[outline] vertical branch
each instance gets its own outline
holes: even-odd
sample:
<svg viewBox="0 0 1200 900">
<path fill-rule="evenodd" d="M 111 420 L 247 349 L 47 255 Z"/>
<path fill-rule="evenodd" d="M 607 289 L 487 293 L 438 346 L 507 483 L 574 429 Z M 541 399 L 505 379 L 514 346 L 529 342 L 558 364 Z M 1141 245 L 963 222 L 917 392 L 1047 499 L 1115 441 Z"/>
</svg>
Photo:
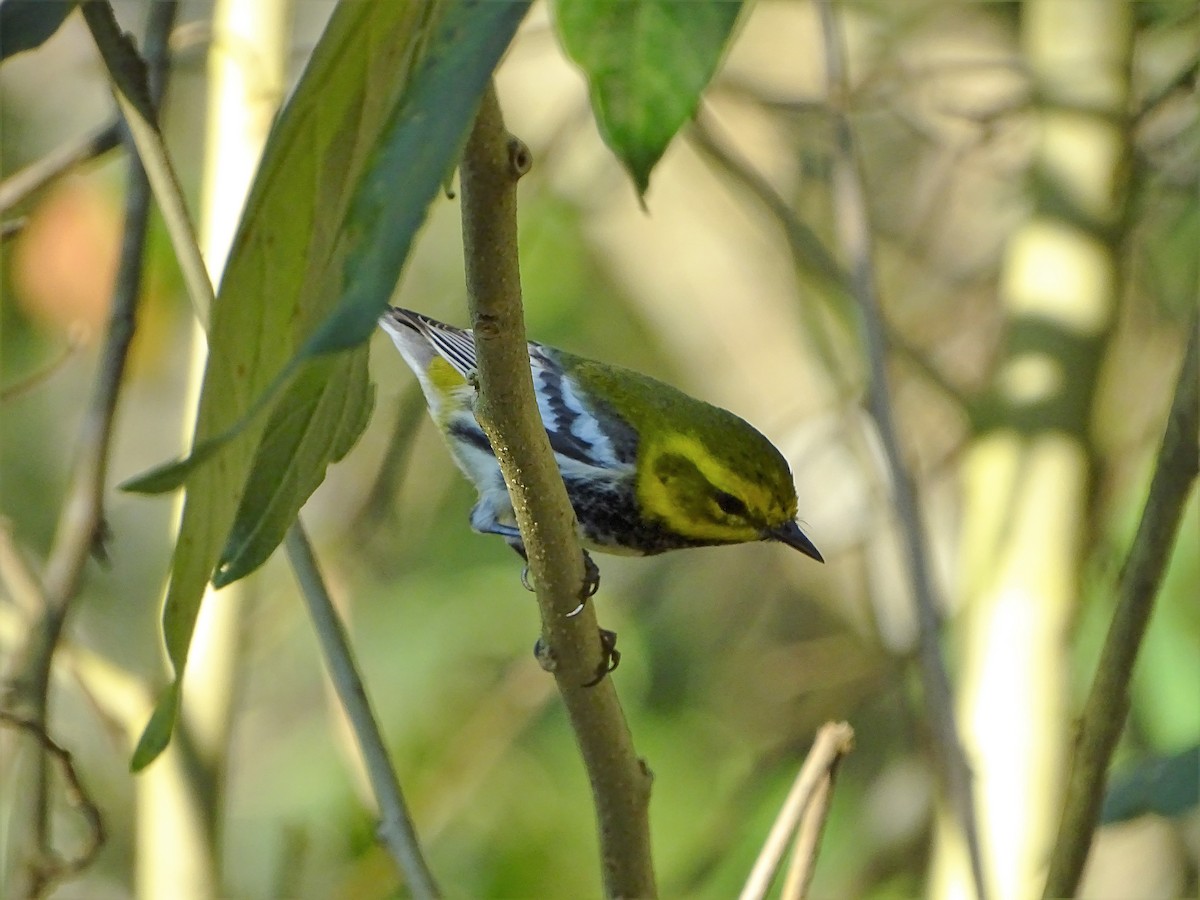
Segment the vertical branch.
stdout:
<svg viewBox="0 0 1200 900">
<path fill-rule="evenodd" d="M 869 363 L 868 406 L 877 427 L 886 458 L 896 515 L 901 531 L 918 621 L 918 661 L 924 696 L 930 716 L 942 784 L 966 840 L 976 895 L 985 896 L 981 849 L 976 822 L 970 767 L 960 742 L 950 681 L 939 647 L 939 614 L 925 534 L 915 490 L 903 458 L 893 415 L 886 370 L 886 343 L 873 267 L 873 248 L 866 201 L 852 134 L 845 111 L 846 79 L 842 42 L 830 0 L 820 0 L 819 9 L 826 52 L 826 72 L 834 133 L 833 197 L 838 238 L 849 267 L 850 288 L 858 306 L 862 339 Z"/>
<path fill-rule="evenodd" d="M 461 170 L 462 211 L 466 273 L 480 374 L 476 414 L 496 450 L 524 541 L 541 614 L 543 641 L 586 765 L 597 813 L 605 891 L 613 897 L 648 897 L 657 893 L 650 852 L 648 809 L 651 775 L 636 753 L 610 677 L 591 687 L 582 686 L 593 679 L 603 659 L 593 607 L 587 604 L 579 615 L 567 617 L 578 604 L 584 573 L 574 516 L 537 410 L 529 366 L 521 300 L 516 224 L 516 181 L 529 166 L 528 149 L 506 131 L 493 87 L 486 91 L 465 149 Z"/>
<path fill-rule="evenodd" d="M 1120 579 L 1117 604 L 1085 706 L 1069 772 L 1066 795 L 1043 896 L 1047 898 L 1074 896 L 1088 854 L 1104 795 L 1108 766 L 1124 726 L 1130 707 L 1129 682 L 1167 565 L 1187 500 L 1199 468 L 1197 434 L 1200 429 L 1200 324 L 1193 318 L 1187 350 L 1181 368 L 1160 451 L 1143 514 Z"/>
<path fill-rule="evenodd" d="M 440 895 L 420 847 L 419 840 L 362 681 L 358 673 L 345 631 L 326 587 L 303 525 L 298 519 L 284 538 L 287 553 L 314 626 L 331 679 L 358 742 L 367 774 L 380 809 L 379 837 L 406 878 L 410 892 L 418 900 L 432 900 Z"/>
<path fill-rule="evenodd" d="M 114 420 L 129 348 L 135 330 L 151 192 L 147 178 L 136 153 L 130 146 L 124 229 L 110 318 L 91 399 L 81 425 L 74 467 L 43 578 L 44 608 L 22 656 L 26 660 L 20 685 L 35 727 L 48 735 L 50 675 L 54 658 L 73 601 L 79 590 L 88 556 L 103 553 L 104 532 L 103 499 Z M 31 871 L 31 894 L 38 895 L 56 874 L 49 862 L 54 858 L 51 833 L 50 758 L 45 751 L 38 754 L 33 831 L 36 856 Z M 162 96 L 168 65 L 167 42 L 178 8 L 173 0 L 152 5 L 144 49 L 151 102 L 156 107 Z"/>
</svg>

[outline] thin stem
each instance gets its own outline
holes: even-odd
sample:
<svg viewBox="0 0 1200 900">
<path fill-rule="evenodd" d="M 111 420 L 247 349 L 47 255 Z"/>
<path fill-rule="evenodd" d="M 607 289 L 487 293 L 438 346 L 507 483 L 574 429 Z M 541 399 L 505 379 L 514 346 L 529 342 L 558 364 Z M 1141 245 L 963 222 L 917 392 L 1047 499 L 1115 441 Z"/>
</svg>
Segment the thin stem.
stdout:
<svg viewBox="0 0 1200 900">
<path fill-rule="evenodd" d="M 325 585 L 310 543 L 301 523 L 298 519 L 285 537 L 285 547 L 319 641 L 329 675 L 354 732 L 380 811 L 379 838 L 405 876 L 412 896 L 421 900 L 430 900 L 441 896 L 420 847 L 419 840 L 353 655 L 345 629 Z"/>
<path fill-rule="evenodd" d="M 919 506 L 903 457 L 892 410 L 886 370 L 886 341 L 873 267 L 873 249 L 864 188 L 857 160 L 853 136 L 842 104 L 847 91 L 841 37 L 830 0 L 821 0 L 818 6 L 826 50 L 826 77 L 834 115 L 835 152 L 833 172 L 833 192 L 839 242 L 849 265 L 851 292 L 857 301 L 862 339 L 869 362 L 868 405 L 885 452 L 892 488 L 894 506 L 901 529 L 918 620 L 918 662 L 927 708 L 930 715 L 942 783 L 966 840 L 976 894 L 982 899 L 985 895 L 981 848 L 977 827 L 970 767 L 960 742 L 950 681 L 939 647 L 939 613 Z"/>
<path fill-rule="evenodd" d="M 182 278 L 198 319 L 207 328 L 213 302 L 213 287 L 199 249 L 194 228 L 180 185 L 157 123 L 157 108 L 162 89 L 163 75 L 152 65 L 144 65 L 128 36 L 121 30 L 109 2 L 90 0 L 81 5 L 81 11 L 106 66 L 125 128 L 140 159 L 141 168 L 149 182 L 174 249 Z"/>
<path fill-rule="evenodd" d="M 739 900 L 761 900 L 766 896 L 777 873 L 788 846 L 813 802 L 840 759 L 852 749 L 854 732 L 848 722 L 827 723 L 820 729 L 806 758 L 797 775 L 739 896 Z M 815 858 L 816 842 L 811 844 L 811 853 Z"/>
<path fill-rule="evenodd" d="M 110 319 L 91 401 L 84 414 L 73 473 L 43 577 L 44 609 L 22 657 L 27 661 L 21 681 L 34 726 L 48 733 L 50 674 L 56 650 L 89 555 L 103 552 L 103 495 L 116 408 L 130 343 L 134 334 L 151 193 L 136 153 L 130 153 L 124 231 Z M 33 829 L 37 857 L 32 866 L 31 893 L 38 895 L 54 872 L 45 863 L 53 859 L 49 759 L 43 752 L 38 761 Z M 173 0 L 153 5 L 147 29 L 146 50 L 153 105 L 160 99 L 168 65 L 167 41 L 178 6 Z"/>
<path fill-rule="evenodd" d="M 797 829 L 788 868 L 781 892 L 781 900 L 799 900 L 807 894 L 815 869 L 821 839 L 831 803 L 833 789 L 840 758 L 833 763 L 818 784 Z"/>
<path fill-rule="evenodd" d="M 712 116 L 701 114 L 692 125 L 689 135 L 695 147 L 744 187 L 780 225 L 798 271 L 812 275 L 839 298 L 848 296 L 848 276 L 816 233 L 797 214 L 795 210 L 765 177 L 721 139 Z M 972 406 L 970 399 L 884 319 L 882 323 L 888 342 L 898 354 L 958 407 L 970 413 Z M 827 369 L 842 383 L 837 350 L 814 321 L 813 336 Z M 835 312 L 842 308 L 839 303 L 832 306 Z M 822 107 L 822 111 L 828 113 L 828 107 Z"/>
<path fill-rule="evenodd" d="M 7 212 L 74 166 L 100 156 L 117 147 L 121 142 L 121 129 L 118 121 L 113 121 L 89 134 L 71 139 L 4 179 L 0 184 L 0 214 Z"/>
<path fill-rule="evenodd" d="M 1118 585 L 1118 600 L 1082 717 L 1069 772 L 1065 800 L 1043 897 L 1074 896 L 1088 854 L 1104 795 L 1109 764 L 1125 723 L 1130 707 L 1129 683 L 1177 535 L 1187 500 L 1200 467 L 1196 435 L 1200 428 L 1200 353 L 1198 349 L 1200 323 L 1193 319 L 1188 343 L 1143 514 Z"/>
<path fill-rule="evenodd" d="M 480 375 L 476 414 L 497 453 L 521 532 L 542 618 L 542 639 L 587 769 L 597 816 L 605 892 L 612 897 L 648 897 L 657 894 L 650 850 L 648 811 L 651 776 L 636 752 L 611 677 L 589 687 L 604 659 L 593 605 L 585 605 L 578 615 L 570 615 L 578 605 L 585 570 L 573 513 L 536 406 L 525 337 L 517 250 L 516 182 L 529 165 L 527 148 L 507 133 L 493 87 L 487 88 L 461 161 L 461 186 L 465 263 Z"/>
<path fill-rule="evenodd" d="M 87 837 L 83 847 L 71 858 L 53 857 L 53 869 L 47 873 L 47 880 L 35 886 L 40 890 L 48 889 L 54 882 L 78 873 L 89 866 L 105 843 L 107 836 L 101 812 L 79 775 L 70 753 L 58 743 L 37 723 L 0 710 L 0 725 L 25 732 L 38 742 L 46 755 L 57 762 L 65 784 L 67 798 L 71 805 L 76 808 L 86 827 Z M 39 895 L 31 890 L 31 896 Z"/>
</svg>

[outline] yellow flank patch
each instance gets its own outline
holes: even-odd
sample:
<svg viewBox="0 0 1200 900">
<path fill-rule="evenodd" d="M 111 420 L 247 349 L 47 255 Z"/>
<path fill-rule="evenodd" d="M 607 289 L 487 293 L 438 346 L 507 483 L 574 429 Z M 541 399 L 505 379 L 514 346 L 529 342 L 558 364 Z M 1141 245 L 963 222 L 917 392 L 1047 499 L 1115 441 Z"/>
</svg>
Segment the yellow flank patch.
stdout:
<svg viewBox="0 0 1200 900">
<path fill-rule="evenodd" d="M 440 394 L 448 394 L 467 383 L 463 375 L 446 360 L 440 356 L 435 356 L 430 363 L 427 372 L 429 378 Z"/>
<path fill-rule="evenodd" d="M 437 401 L 430 400 L 430 407 L 434 419 L 444 428 L 452 415 L 472 409 L 474 389 L 463 375 L 446 360 L 441 357 L 433 357 L 422 379 L 428 397 L 431 389 Z"/>
</svg>

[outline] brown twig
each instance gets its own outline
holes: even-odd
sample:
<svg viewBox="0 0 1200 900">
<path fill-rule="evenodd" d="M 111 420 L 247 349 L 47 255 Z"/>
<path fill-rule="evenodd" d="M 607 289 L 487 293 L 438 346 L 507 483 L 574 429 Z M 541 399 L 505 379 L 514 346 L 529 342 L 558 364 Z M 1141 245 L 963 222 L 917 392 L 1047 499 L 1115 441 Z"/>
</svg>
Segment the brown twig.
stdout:
<svg viewBox="0 0 1200 900">
<path fill-rule="evenodd" d="M 832 798 L 832 792 L 840 762 L 840 756 L 820 781 L 797 829 L 788 868 L 781 892 L 781 900 L 801 900 L 807 893 L 815 871 L 817 856 Z"/>
<path fill-rule="evenodd" d="M 853 135 L 843 107 L 847 89 L 842 43 L 831 0 L 821 0 L 818 6 L 826 53 L 826 75 L 833 112 L 835 147 L 833 174 L 833 197 L 839 240 L 849 265 L 851 291 L 858 304 L 863 343 L 869 362 L 868 406 L 877 427 L 891 477 L 896 515 L 901 528 L 918 621 L 918 663 L 926 706 L 930 716 L 939 770 L 944 789 L 965 838 L 975 890 L 980 900 L 985 897 L 985 883 L 970 767 L 960 741 L 950 680 L 940 651 L 938 606 L 918 502 L 902 453 L 894 419 L 886 372 L 886 342 L 873 268 L 873 249 L 863 181 L 858 165 Z"/>
<path fill-rule="evenodd" d="M 611 677 L 587 688 L 604 660 L 594 610 L 587 604 L 577 616 L 568 616 L 578 604 L 585 571 L 573 514 L 537 410 L 529 364 L 522 309 L 516 231 L 516 181 L 528 166 L 528 150 L 506 132 L 494 88 L 487 88 L 465 149 L 460 172 L 465 263 L 480 376 L 476 415 L 496 449 L 526 549 L 542 620 L 542 637 L 587 769 L 597 815 L 605 892 L 612 897 L 648 897 L 657 894 L 650 850 L 648 811 L 651 776 L 636 753 Z"/>
<path fill-rule="evenodd" d="M 1043 896 L 1047 898 L 1074 896 L 1088 854 L 1103 799 L 1110 760 L 1122 732 L 1130 707 L 1129 682 L 1169 559 L 1188 498 L 1200 467 L 1196 434 L 1200 431 L 1200 322 L 1193 318 L 1188 342 L 1150 489 L 1139 526 L 1120 578 L 1117 603 L 1082 716 L 1070 766 L 1063 809 Z"/>
<path fill-rule="evenodd" d="M 788 846 L 799 829 L 806 825 L 803 848 L 797 840 L 797 848 L 806 858 L 795 876 L 789 875 L 789 882 L 803 886 L 811 875 L 815 861 L 825 809 L 823 802 L 818 810 L 817 798 L 821 796 L 823 785 L 826 802 L 834 771 L 839 762 L 853 747 L 854 731 L 847 722 L 831 722 L 822 726 L 785 800 L 739 896 L 739 900 L 762 900 L 770 889 Z"/>
<path fill-rule="evenodd" d="M 64 778 L 66 797 L 71 806 L 78 810 L 86 825 L 88 837 L 81 851 L 72 857 L 66 858 L 52 850 L 42 855 L 32 863 L 35 869 L 31 882 L 30 896 L 39 896 L 57 882 L 81 871 L 91 864 L 106 841 L 106 834 L 100 809 L 84 786 L 74 765 L 71 754 L 54 740 L 39 723 L 0 710 L 0 723 L 30 735 L 39 743 L 45 753 L 56 760 Z"/>
</svg>

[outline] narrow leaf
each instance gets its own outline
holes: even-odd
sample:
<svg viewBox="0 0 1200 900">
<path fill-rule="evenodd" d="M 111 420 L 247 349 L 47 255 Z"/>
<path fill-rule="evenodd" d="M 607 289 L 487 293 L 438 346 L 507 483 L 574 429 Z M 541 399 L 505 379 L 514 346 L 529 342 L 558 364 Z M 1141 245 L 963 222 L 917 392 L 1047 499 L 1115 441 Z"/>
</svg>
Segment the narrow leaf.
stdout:
<svg viewBox="0 0 1200 900">
<path fill-rule="evenodd" d="M 342 459 L 366 424 L 372 404 L 372 388 L 368 379 L 366 347 L 362 347 L 353 354 L 353 365 L 340 365 L 341 359 L 327 356 L 308 366 L 276 407 L 258 449 L 237 516 L 212 583 L 220 588 L 248 574 L 268 559 L 295 521 L 299 506 L 323 481 L 327 464 Z"/>
<path fill-rule="evenodd" d="M 141 771 L 160 754 L 168 745 L 177 715 L 180 696 L 180 683 L 176 681 L 168 685 L 159 698 L 151 717 L 140 738 L 131 758 L 130 769 L 134 772 Z"/>
<path fill-rule="evenodd" d="M 480 93 L 527 5 L 476 0 L 444 0 L 438 3 L 341 3 L 335 10 L 297 88 L 273 130 L 248 201 L 213 312 L 210 346 L 193 446 L 203 457 L 150 477 L 151 487 L 186 478 L 186 498 L 163 618 L 164 637 L 177 684 L 182 677 L 203 591 L 220 559 L 219 581 L 225 584 L 264 561 L 332 460 L 347 452 L 365 424 L 372 400 L 365 379 L 365 352 L 320 357 L 364 341 L 396 281 L 415 232 L 470 123 Z M 179 703 L 168 692 L 151 722 L 154 727 L 173 717 Z M 147 731 L 146 755 L 162 750 Z M 382 236 L 377 228 L 398 230 Z"/>
<path fill-rule="evenodd" d="M 50 38 L 77 4 L 63 0 L 5 0 L 0 5 L 0 60 L 37 47 Z"/>
<path fill-rule="evenodd" d="M 191 301 L 199 321 L 206 327 L 213 302 L 213 288 L 197 242 L 196 233 L 159 127 L 148 87 L 145 64 L 128 35 L 121 31 L 109 4 L 90 2 L 83 7 L 83 13 L 107 67 L 118 104 L 132 137 L 161 213 Z"/>
<path fill-rule="evenodd" d="M 1151 813 L 1166 817 L 1178 817 L 1200 805 L 1200 747 L 1193 746 L 1172 756 L 1151 758 L 1139 761 L 1115 778 L 1104 800 L 1100 822 L 1107 824 L 1124 821 Z"/>
<path fill-rule="evenodd" d="M 741 9 L 741 0 L 554 0 L 554 19 L 559 38 L 569 56 L 583 71 L 589 83 L 592 106 L 602 137 L 630 172 L 640 196 L 645 196 L 651 171 L 678 130 L 694 115 L 703 91 L 717 69 Z"/>
</svg>

